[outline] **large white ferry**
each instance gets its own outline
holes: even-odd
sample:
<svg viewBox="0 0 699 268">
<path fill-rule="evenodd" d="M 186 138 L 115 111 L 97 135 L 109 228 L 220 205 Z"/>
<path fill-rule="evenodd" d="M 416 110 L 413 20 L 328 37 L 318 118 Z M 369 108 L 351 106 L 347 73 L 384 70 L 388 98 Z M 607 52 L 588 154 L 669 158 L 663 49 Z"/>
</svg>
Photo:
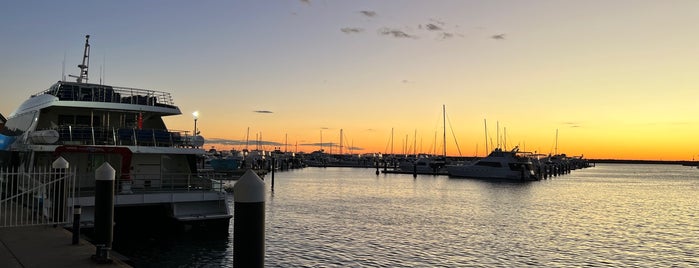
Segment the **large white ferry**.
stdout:
<svg viewBox="0 0 699 268">
<path fill-rule="evenodd" d="M 82 223 L 90 227 L 94 218 L 95 170 L 107 161 L 116 171 L 115 221 L 129 221 L 152 222 L 154 217 L 166 218 L 185 225 L 198 225 L 217 226 L 227 230 L 231 215 L 228 206 L 227 197 L 219 182 L 201 176 L 197 172 L 197 159 L 204 154 L 202 137 L 188 131 L 172 131 L 165 126 L 162 117 L 180 115 L 182 111 L 174 104 L 171 94 L 159 91 L 88 83 L 89 46 L 89 34 L 86 38 L 83 63 L 78 66 L 81 72 L 76 82 L 59 81 L 45 90 L 33 95 L 8 117 L 4 128 L 0 130 L 0 166 L 29 170 L 36 167 L 50 167 L 52 162 L 60 156 L 66 159 L 76 174 L 76 198 L 68 203 L 82 206 Z"/>
</svg>

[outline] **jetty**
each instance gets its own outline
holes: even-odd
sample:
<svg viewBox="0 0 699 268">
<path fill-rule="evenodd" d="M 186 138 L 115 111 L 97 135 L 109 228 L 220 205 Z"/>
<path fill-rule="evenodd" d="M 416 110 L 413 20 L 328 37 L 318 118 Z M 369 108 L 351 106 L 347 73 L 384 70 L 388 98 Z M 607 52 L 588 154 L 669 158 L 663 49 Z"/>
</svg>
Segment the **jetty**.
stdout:
<svg viewBox="0 0 699 268">
<path fill-rule="evenodd" d="M 43 226 L 29 226 L 27 227 L 18 227 L 0 228 L 0 266 L 8 268 L 21 267 L 71 267 L 75 268 L 88 267 L 132 267 L 123 260 L 115 257 L 112 251 L 112 258 L 113 262 L 108 264 L 99 264 L 90 257 L 96 253 L 96 247 L 88 241 L 81 239 L 77 245 L 72 245 L 71 240 L 72 234 L 67 230 L 61 227 Z"/>
</svg>

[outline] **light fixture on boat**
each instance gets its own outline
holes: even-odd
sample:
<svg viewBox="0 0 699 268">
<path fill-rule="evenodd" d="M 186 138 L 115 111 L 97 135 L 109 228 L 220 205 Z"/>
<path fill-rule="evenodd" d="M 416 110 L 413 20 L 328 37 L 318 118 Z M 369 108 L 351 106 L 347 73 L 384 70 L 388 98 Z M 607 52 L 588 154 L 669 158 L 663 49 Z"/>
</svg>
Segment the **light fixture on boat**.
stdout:
<svg viewBox="0 0 699 268">
<path fill-rule="evenodd" d="M 197 136 L 198 135 L 197 128 L 197 121 L 199 116 L 199 112 L 197 111 L 195 111 L 191 114 L 193 115 L 194 123 L 194 127 L 193 136 Z"/>
</svg>

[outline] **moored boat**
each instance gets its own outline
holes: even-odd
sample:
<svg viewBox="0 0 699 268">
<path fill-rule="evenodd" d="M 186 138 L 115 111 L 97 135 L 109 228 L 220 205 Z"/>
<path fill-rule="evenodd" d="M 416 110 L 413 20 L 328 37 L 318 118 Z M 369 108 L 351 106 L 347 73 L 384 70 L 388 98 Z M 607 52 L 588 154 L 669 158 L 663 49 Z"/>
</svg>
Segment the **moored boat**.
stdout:
<svg viewBox="0 0 699 268">
<path fill-rule="evenodd" d="M 167 129 L 162 117 L 180 115 L 181 111 L 174 103 L 169 92 L 88 83 L 89 36 L 86 36 L 83 64 L 78 66 L 81 70 L 76 82 L 59 81 L 43 91 L 34 94 L 9 116 L 0 136 L 0 165 L 25 170 L 49 166 L 59 156 L 67 160 L 76 176 L 76 195 L 68 203 L 82 206 L 82 222 L 84 226 L 92 226 L 94 217 L 95 170 L 105 162 L 110 164 L 116 172 L 115 221 L 128 221 L 141 216 L 140 221 L 150 222 L 155 215 L 162 215 L 180 224 L 217 226 L 226 231 L 232 216 L 228 208 L 227 195 L 222 190 L 222 182 L 203 177 L 197 171 L 197 159 L 204 154 L 202 137 L 186 131 L 178 131 Z"/>
<path fill-rule="evenodd" d="M 469 164 L 459 165 L 448 165 L 447 168 L 448 175 L 452 177 L 503 180 L 527 181 L 538 180 L 534 173 L 531 159 L 527 157 L 518 154 L 518 148 L 516 147 L 510 151 L 507 151 L 497 148 L 486 157 L 475 161 Z"/>
<path fill-rule="evenodd" d="M 445 157 L 432 155 L 421 154 L 414 158 L 407 158 L 406 161 L 402 161 L 399 165 L 399 170 L 402 172 L 414 172 L 420 174 L 435 174 L 442 173 L 446 165 L 446 161 Z"/>
</svg>

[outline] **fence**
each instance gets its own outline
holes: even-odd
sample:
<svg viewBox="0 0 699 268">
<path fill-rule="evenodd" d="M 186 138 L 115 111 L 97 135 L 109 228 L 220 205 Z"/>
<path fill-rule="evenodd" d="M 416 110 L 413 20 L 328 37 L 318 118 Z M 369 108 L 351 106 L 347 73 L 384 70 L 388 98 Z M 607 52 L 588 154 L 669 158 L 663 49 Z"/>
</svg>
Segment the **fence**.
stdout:
<svg viewBox="0 0 699 268">
<path fill-rule="evenodd" d="M 0 169 L 0 228 L 7 227 L 15 227 L 39 225 L 63 225 L 72 222 L 72 215 L 67 214 L 73 204 L 68 204 L 68 200 L 74 200 L 75 192 L 75 170 L 63 169 L 56 169 L 47 167 L 33 170 L 26 172 L 20 169 Z"/>
</svg>

